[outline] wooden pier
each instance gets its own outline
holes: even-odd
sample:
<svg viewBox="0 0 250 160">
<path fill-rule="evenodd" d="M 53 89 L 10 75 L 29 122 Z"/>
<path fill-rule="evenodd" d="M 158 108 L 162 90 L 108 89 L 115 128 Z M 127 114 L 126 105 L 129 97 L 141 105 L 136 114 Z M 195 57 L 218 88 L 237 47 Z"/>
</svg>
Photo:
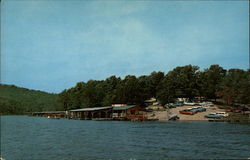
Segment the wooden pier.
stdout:
<svg viewBox="0 0 250 160">
<path fill-rule="evenodd" d="M 38 116 L 42 117 L 55 118 L 65 118 L 66 116 L 66 111 L 49 111 L 45 112 L 33 112 L 29 114 L 32 116 Z"/>
</svg>

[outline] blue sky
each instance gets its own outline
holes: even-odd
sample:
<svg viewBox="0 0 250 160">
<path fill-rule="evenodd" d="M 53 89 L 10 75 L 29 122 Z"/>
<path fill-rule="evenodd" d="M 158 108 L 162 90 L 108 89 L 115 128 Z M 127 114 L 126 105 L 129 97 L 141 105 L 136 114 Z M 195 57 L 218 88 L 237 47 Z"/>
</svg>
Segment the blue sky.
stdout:
<svg viewBox="0 0 250 160">
<path fill-rule="evenodd" d="M 113 75 L 124 77 L 132 74 L 137 76 L 149 74 L 153 71 L 162 71 L 166 73 L 176 67 L 190 64 L 199 66 L 202 70 L 213 64 L 218 64 L 226 69 L 233 68 L 247 69 L 249 52 L 249 10 L 247 1 L 139 1 L 123 1 L 109 0 L 105 1 L 57 0 L 3 0 L 1 8 L 1 63 L 2 83 L 15 85 L 27 88 L 57 93 L 66 88 L 72 87 L 79 81 L 87 81 L 91 79 L 101 80 Z"/>
</svg>

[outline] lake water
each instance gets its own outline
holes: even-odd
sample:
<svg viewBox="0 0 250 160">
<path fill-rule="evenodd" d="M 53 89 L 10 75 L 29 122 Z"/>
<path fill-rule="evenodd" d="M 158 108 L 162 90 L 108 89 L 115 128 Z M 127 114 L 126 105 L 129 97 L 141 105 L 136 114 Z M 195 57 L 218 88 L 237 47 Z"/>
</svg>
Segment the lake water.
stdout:
<svg viewBox="0 0 250 160">
<path fill-rule="evenodd" d="M 17 116 L 1 116 L 1 156 L 7 160 L 69 160 L 124 159 L 153 159 L 192 158 L 234 158 L 236 159 L 241 158 L 245 159 L 250 157 L 250 125 L 238 124 L 233 124 L 221 122 L 136 122 L 114 121 L 88 121 L 61 119 L 58 120 L 39 117 Z"/>
</svg>

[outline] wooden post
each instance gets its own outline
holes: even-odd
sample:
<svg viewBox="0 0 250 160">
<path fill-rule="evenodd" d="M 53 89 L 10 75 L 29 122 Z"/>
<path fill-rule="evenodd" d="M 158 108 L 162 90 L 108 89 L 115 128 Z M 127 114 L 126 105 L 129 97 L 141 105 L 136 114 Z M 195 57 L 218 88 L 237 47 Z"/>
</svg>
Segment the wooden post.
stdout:
<svg viewBox="0 0 250 160">
<path fill-rule="evenodd" d="M 86 121 L 88 113 L 88 112 L 84 112 L 84 118 Z"/>
<path fill-rule="evenodd" d="M 84 117 L 84 115 L 81 111 L 80 113 L 80 119 L 82 120 Z"/>
<path fill-rule="evenodd" d="M 105 114 L 105 118 L 108 118 L 108 114 L 107 113 L 108 111 L 106 109 Z"/>
<path fill-rule="evenodd" d="M 80 119 L 80 112 L 77 112 L 77 119 Z"/>
</svg>

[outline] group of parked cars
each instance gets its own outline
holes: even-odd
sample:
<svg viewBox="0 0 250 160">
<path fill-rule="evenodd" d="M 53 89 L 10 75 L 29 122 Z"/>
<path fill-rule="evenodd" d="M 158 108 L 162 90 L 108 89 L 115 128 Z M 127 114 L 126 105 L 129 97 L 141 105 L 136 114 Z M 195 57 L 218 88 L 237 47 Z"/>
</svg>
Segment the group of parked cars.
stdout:
<svg viewBox="0 0 250 160">
<path fill-rule="evenodd" d="M 228 112 L 231 112 L 240 113 L 248 111 L 250 111 L 250 108 L 245 106 L 233 106 L 235 107 L 231 107 L 224 109 Z"/>
<path fill-rule="evenodd" d="M 180 111 L 178 112 L 182 114 L 193 115 L 199 112 L 203 112 L 206 111 L 206 108 L 202 107 L 194 107 L 192 108 L 188 108 Z"/>
<path fill-rule="evenodd" d="M 182 103 L 178 102 L 180 103 L 169 103 L 165 105 L 165 107 L 172 108 L 176 108 L 176 107 L 185 105 L 194 106 L 191 108 L 189 108 L 179 111 L 179 113 L 189 115 L 193 115 L 199 112 L 205 112 L 207 107 L 209 107 L 215 105 L 211 102 L 201 102 L 203 103 L 187 102 Z M 225 112 L 221 112 L 211 113 L 204 115 L 205 118 L 220 119 L 228 116 L 229 115 L 228 112 L 241 113 L 250 113 L 250 107 L 248 106 L 238 105 L 236 105 L 232 107 L 226 107 L 226 106 L 220 109 L 225 109 Z M 196 107 L 197 106 L 199 107 Z"/>
<path fill-rule="evenodd" d="M 169 103 L 164 106 L 167 107 L 172 108 L 176 108 L 176 107 L 185 105 L 190 106 L 202 106 L 203 107 L 207 106 L 211 106 L 215 105 L 211 102 L 204 102 L 200 103 L 192 102 L 182 102 L 184 103 L 179 102 L 177 103 Z"/>
</svg>

